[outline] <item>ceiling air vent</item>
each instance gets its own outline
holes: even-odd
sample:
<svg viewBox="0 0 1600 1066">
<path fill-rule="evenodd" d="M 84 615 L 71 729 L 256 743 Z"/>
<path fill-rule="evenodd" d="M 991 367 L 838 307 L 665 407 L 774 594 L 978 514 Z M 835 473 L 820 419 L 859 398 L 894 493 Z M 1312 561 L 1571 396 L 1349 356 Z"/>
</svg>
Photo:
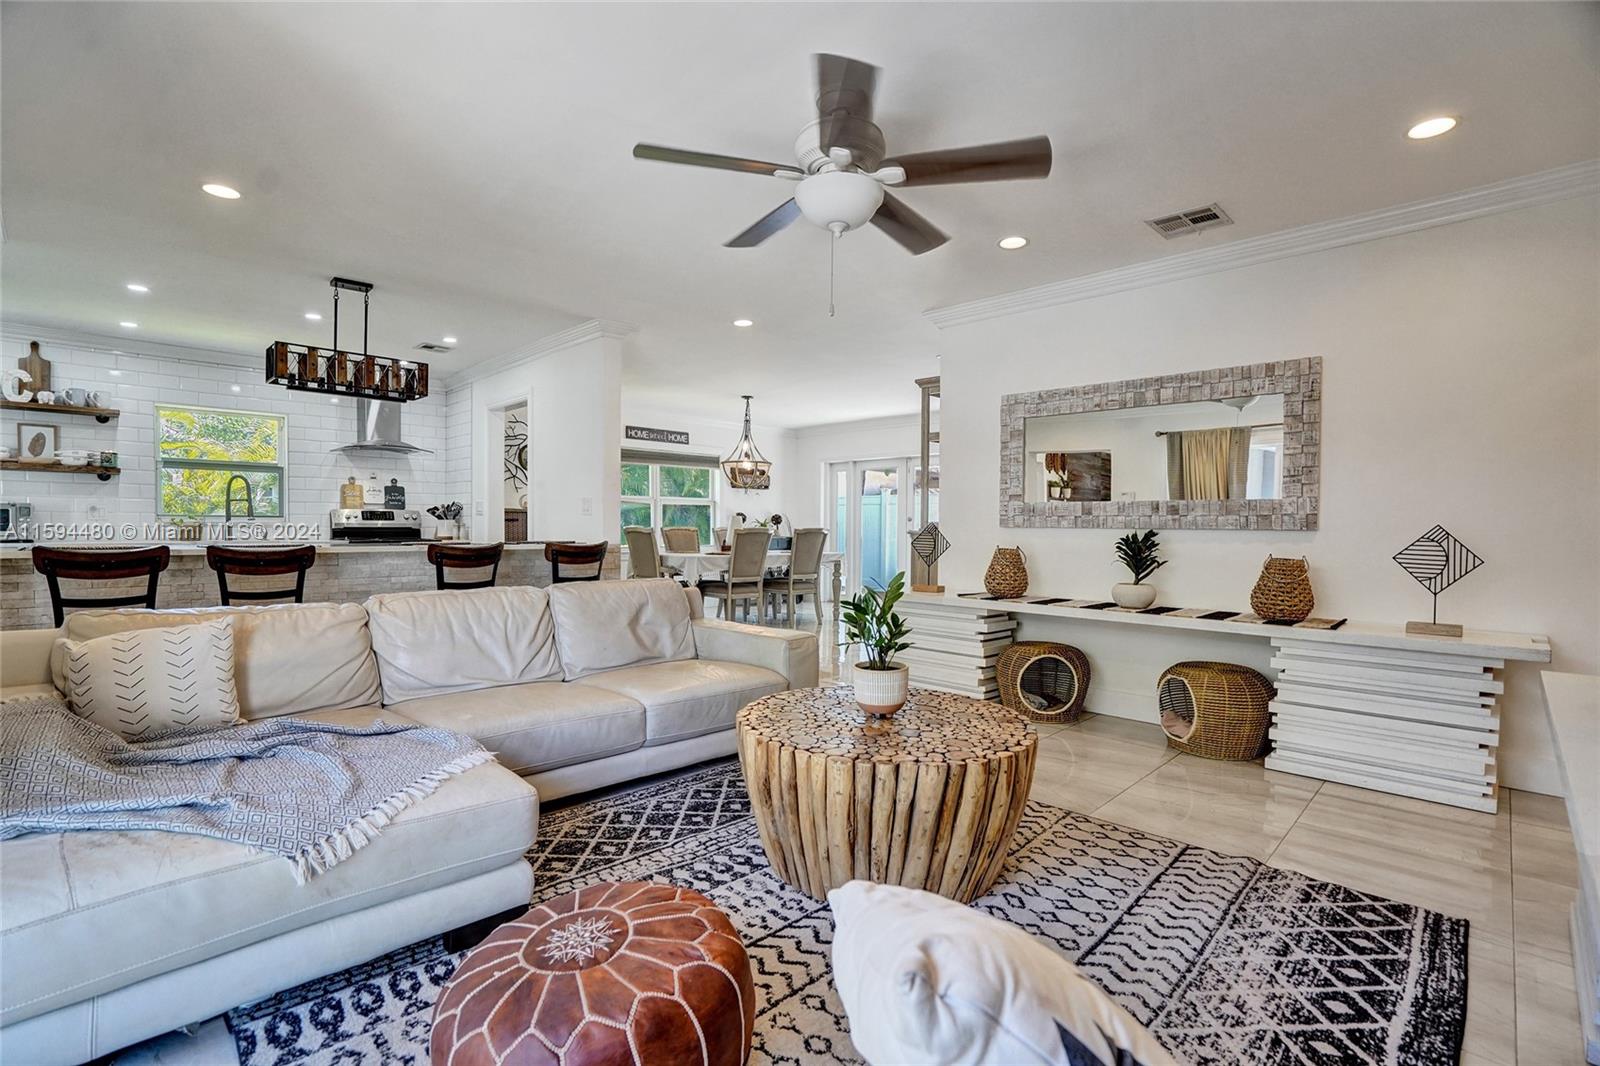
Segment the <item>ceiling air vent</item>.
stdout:
<svg viewBox="0 0 1600 1066">
<path fill-rule="evenodd" d="M 442 352 L 449 352 L 453 350 L 450 346 L 429 342 L 423 342 L 414 346 L 414 350 L 417 350 L 437 353 Z"/>
<path fill-rule="evenodd" d="M 1232 220 L 1218 204 L 1213 203 L 1204 207 L 1146 220 L 1146 224 L 1163 237 L 1168 239 L 1210 228 L 1232 224 Z"/>
</svg>

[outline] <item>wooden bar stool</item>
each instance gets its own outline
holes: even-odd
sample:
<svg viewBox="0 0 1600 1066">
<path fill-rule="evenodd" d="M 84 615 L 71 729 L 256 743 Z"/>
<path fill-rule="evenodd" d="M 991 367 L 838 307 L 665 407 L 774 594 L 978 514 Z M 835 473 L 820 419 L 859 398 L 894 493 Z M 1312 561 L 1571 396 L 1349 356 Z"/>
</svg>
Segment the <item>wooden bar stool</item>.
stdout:
<svg viewBox="0 0 1600 1066">
<path fill-rule="evenodd" d="M 498 568 L 503 552 L 504 542 L 488 545 L 430 544 L 427 549 L 427 561 L 436 567 L 436 588 L 441 590 L 448 589 L 470 589 L 492 587 L 496 581 Z M 446 580 L 446 569 L 481 569 L 488 566 L 490 573 L 486 580 L 451 582 Z"/>
<path fill-rule="evenodd" d="M 63 625 L 65 607 L 92 607 L 139 606 L 155 609 L 159 574 L 169 567 L 171 552 L 167 545 L 133 549 L 61 549 L 37 546 L 32 549 L 32 558 L 35 569 L 45 576 L 50 593 L 55 627 Z M 145 576 L 149 582 L 144 592 L 99 597 L 63 596 L 60 586 L 60 579 L 83 581 L 107 581 Z"/>
<path fill-rule="evenodd" d="M 545 545 L 544 554 L 552 569 L 552 584 L 577 581 L 599 581 L 609 542 L 603 541 L 598 543 L 584 544 L 572 542 L 550 542 Z M 575 567 L 594 567 L 594 574 L 561 574 L 562 566 Z"/>
<path fill-rule="evenodd" d="M 221 605 L 228 606 L 234 600 L 266 600 L 292 598 L 294 603 L 302 603 L 306 572 L 316 563 L 317 551 L 314 545 L 302 545 L 284 549 L 231 547 L 207 545 L 205 558 L 208 566 L 216 572 Z M 230 590 L 227 581 L 229 574 L 239 577 L 254 577 L 295 574 L 294 588 Z"/>
</svg>

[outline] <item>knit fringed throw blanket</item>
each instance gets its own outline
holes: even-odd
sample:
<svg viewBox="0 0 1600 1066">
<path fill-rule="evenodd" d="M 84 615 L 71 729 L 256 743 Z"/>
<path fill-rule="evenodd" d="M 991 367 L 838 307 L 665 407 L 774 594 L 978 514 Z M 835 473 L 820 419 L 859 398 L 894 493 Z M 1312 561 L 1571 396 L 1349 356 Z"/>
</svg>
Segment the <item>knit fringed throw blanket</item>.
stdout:
<svg viewBox="0 0 1600 1066">
<path fill-rule="evenodd" d="M 189 732 L 134 744 L 77 716 L 54 695 L 6 699 L 0 710 L 0 840 L 40 832 L 157 830 L 206 836 L 281 855 L 291 863 L 298 884 L 329 869 L 371 842 L 396 815 L 433 791 L 445 780 L 493 758 L 474 740 L 442 729 L 382 723 L 357 728 L 284 717 L 199 733 Z"/>
</svg>

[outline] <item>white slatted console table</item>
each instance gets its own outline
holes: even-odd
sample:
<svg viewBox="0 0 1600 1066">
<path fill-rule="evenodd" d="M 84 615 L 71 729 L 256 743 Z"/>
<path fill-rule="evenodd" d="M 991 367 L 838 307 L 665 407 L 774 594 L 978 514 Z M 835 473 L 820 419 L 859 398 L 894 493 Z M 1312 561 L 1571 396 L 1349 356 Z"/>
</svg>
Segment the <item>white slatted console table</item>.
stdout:
<svg viewBox="0 0 1600 1066">
<path fill-rule="evenodd" d="M 1566 806 L 1578 858 L 1579 893 L 1571 912 L 1571 930 L 1575 980 L 1587 1062 L 1600 1066 L 1600 677 L 1545 671 L 1542 677 L 1552 736 L 1565 788 Z"/>
<path fill-rule="evenodd" d="M 1495 673 L 1509 660 L 1550 662 L 1550 644 L 1544 636 L 1468 630 L 1461 639 L 1411 635 L 1401 626 L 1349 621 L 1336 630 L 1308 629 L 1061 605 L 1061 598 L 1033 596 L 1001 600 L 911 592 L 901 605 L 917 649 L 901 655 L 910 667 L 912 683 L 989 698 L 996 694 L 995 665 L 1011 634 L 1005 619 L 1051 618 L 1116 625 L 1226 634 L 1272 642 L 1278 697 L 1273 702 L 1272 750 L 1265 763 L 1271 769 L 1480 810 L 1495 811 L 1497 800 L 1498 697 L 1504 687 Z"/>
</svg>

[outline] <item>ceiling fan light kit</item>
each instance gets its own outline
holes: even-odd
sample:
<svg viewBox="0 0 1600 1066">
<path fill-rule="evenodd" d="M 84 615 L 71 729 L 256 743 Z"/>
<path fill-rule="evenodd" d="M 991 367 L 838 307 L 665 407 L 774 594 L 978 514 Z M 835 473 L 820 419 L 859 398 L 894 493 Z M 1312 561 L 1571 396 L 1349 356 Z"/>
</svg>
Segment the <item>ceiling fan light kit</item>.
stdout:
<svg viewBox="0 0 1600 1066">
<path fill-rule="evenodd" d="M 801 217 L 837 237 L 870 222 L 914 255 L 921 255 L 947 242 L 949 236 L 888 192 L 886 187 L 908 188 L 925 185 L 1046 178 L 1052 167 L 1052 150 L 1048 137 L 1038 136 L 1014 141 L 888 157 L 883 133 L 873 121 L 873 99 L 879 68 L 841 55 L 816 54 L 817 118 L 801 130 L 795 145 L 797 166 L 641 143 L 632 150 L 637 158 L 798 180 L 794 196 L 725 244 L 727 248 L 755 247 Z"/>
</svg>

